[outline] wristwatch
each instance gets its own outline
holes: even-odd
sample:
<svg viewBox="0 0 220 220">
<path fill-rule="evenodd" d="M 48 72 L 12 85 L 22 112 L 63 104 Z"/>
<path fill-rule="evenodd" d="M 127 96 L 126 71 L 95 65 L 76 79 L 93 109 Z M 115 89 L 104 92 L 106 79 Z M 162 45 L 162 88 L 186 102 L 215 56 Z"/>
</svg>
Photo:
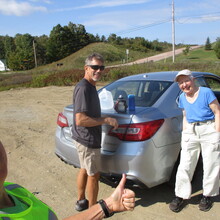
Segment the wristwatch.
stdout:
<svg viewBox="0 0 220 220">
<path fill-rule="evenodd" d="M 105 215 L 105 219 L 106 218 L 110 217 L 114 215 L 114 212 L 110 213 L 109 212 L 108 208 L 104 200 L 102 199 L 97 202 L 100 204 L 100 205 Z"/>
</svg>

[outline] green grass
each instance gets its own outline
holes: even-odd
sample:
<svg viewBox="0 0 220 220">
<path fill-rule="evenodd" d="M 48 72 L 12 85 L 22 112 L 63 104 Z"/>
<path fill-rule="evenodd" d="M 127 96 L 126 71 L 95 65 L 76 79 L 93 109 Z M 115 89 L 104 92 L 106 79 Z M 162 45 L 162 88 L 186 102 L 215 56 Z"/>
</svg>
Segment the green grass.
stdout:
<svg viewBox="0 0 220 220">
<path fill-rule="evenodd" d="M 195 50 L 190 50 L 189 54 L 187 55 L 182 54 L 175 56 L 175 62 L 220 62 L 220 61 L 216 56 L 214 50 L 205 50 L 204 47 L 202 47 Z M 170 62 L 172 61 L 172 58 L 169 58 L 165 61 Z"/>
</svg>

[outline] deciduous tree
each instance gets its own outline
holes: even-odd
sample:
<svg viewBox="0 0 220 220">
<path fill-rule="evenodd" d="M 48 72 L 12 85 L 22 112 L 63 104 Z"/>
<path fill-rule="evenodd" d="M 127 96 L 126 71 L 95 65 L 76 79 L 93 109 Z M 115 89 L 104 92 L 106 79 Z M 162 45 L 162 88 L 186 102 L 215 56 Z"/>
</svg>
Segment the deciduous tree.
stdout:
<svg viewBox="0 0 220 220">
<path fill-rule="evenodd" d="M 218 37 L 215 44 L 214 49 L 215 52 L 218 59 L 220 59 L 220 37 Z"/>
</svg>

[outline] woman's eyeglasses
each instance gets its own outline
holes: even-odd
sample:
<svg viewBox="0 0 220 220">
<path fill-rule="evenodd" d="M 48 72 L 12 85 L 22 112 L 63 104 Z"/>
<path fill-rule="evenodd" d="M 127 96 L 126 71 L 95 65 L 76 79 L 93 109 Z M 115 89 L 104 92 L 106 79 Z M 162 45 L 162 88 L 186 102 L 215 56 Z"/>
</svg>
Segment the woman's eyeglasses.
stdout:
<svg viewBox="0 0 220 220">
<path fill-rule="evenodd" d="M 102 71 L 105 69 L 105 66 L 93 65 L 86 65 L 90 67 L 94 70 L 98 70 L 98 68 L 101 72 Z"/>
</svg>

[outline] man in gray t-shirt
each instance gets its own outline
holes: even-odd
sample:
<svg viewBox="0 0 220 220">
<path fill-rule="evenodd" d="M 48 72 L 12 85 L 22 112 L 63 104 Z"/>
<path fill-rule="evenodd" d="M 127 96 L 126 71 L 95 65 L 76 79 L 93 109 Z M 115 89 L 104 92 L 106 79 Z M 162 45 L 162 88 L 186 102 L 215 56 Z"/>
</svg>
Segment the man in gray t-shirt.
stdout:
<svg viewBox="0 0 220 220">
<path fill-rule="evenodd" d="M 96 53 L 95 53 L 86 58 L 84 70 L 85 72 L 84 78 L 77 84 L 74 90 L 73 100 L 74 110 L 73 121 L 73 125 L 72 129 L 73 137 L 78 153 L 81 167 L 77 179 L 78 199 L 76 203 L 76 210 L 81 211 L 88 208 L 97 203 L 98 192 L 99 170 L 100 153 L 101 143 L 101 124 L 108 124 L 113 126 L 115 130 L 118 126 L 117 120 L 113 118 L 107 117 L 101 117 L 101 112 L 99 100 L 98 95 L 96 89 L 96 83 L 101 77 L 102 72 L 104 69 L 104 60 L 102 56 Z M 86 198 L 85 191 L 87 191 L 88 201 Z"/>
<path fill-rule="evenodd" d="M 72 129 L 73 139 L 82 144 L 90 148 L 100 148 L 101 146 L 101 125 L 93 126 L 92 127 L 76 126 L 76 118 L 75 120 L 76 113 L 80 113 L 83 112 L 88 116 L 92 118 L 100 118 L 101 116 L 100 104 L 99 99 L 97 92 L 96 87 L 94 86 L 85 79 L 83 78 L 76 86 L 74 92 L 74 101 L 73 99 L 74 105 L 74 116 L 73 125 Z"/>
</svg>

